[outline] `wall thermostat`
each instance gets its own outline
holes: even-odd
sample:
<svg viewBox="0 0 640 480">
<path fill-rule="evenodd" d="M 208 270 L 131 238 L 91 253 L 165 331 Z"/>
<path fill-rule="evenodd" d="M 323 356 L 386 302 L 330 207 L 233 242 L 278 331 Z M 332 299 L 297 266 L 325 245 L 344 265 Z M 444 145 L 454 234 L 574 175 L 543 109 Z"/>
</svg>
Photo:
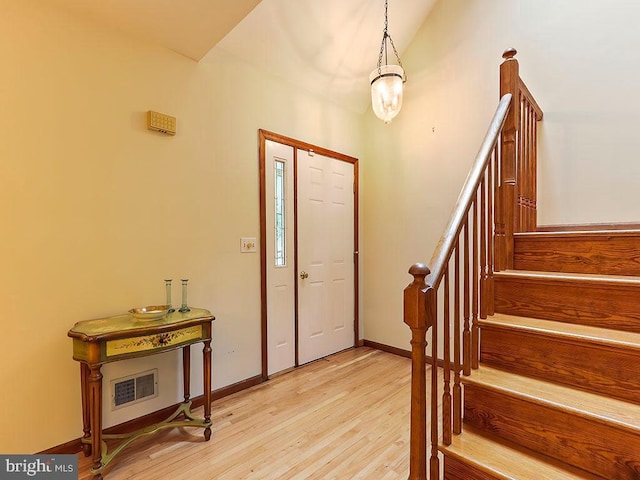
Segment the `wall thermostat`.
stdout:
<svg viewBox="0 0 640 480">
<path fill-rule="evenodd" d="M 147 111 L 147 128 L 151 130 L 157 131 L 165 134 L 172 135 L 176 135 L 176 118 L 172 116 L 153 111 Z"/>
</svg>

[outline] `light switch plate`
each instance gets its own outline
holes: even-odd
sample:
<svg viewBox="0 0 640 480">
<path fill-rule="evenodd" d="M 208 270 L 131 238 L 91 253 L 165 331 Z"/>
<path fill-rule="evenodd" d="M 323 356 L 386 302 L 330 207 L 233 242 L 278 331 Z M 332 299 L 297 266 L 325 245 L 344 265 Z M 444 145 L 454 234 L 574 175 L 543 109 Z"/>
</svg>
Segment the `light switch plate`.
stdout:
<svg viewBox="0 0 640 480">
<path fill-rule="evenodd" d="M 241 252 L 244 253 L 248 253 L 255 252 L 257 251 L 256 246 L 256 238 L 254 237 L 242 237 L 241 240 Z"/>
</svg>

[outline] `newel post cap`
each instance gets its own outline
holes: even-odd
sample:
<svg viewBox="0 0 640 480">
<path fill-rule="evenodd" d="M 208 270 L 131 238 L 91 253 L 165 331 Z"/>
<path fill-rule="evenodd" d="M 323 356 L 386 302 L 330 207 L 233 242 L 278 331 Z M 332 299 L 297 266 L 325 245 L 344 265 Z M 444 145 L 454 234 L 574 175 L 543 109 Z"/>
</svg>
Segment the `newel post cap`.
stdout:
<svg viewBox="0 0 640 480">
<path fill-rule="evenodd" d="M 430 272 L 429 268 L 424 264 L 416 263 L 409 268 L 409 273 L 414 277 L 412 283 L 407 286 L 404 291 L 404 322 L 412 329 L 416 329 L 426 331 L 431 325 L 431 320 L 427 315 L 426 301 L 427 291 L 430 287 L 425 283 L 425 278 Z"/>
<path fill-rule="evenodd" d="M 508 48 L 503 52 L 502 57 L 506 60 L 510 60 L 514 58 L 517 53 L 517 50 L 514 48 Z"/>
<path fill-rule="evenodd" d="M 424 280 L 427 275 L 431 273 L 429 268 L 424 264 L 420 263 L 416 263 L 411 266 L 408 272 L 410 274 L 414 277 L 414 283 L 420 283 L 424 285 Z"/>
</svg>

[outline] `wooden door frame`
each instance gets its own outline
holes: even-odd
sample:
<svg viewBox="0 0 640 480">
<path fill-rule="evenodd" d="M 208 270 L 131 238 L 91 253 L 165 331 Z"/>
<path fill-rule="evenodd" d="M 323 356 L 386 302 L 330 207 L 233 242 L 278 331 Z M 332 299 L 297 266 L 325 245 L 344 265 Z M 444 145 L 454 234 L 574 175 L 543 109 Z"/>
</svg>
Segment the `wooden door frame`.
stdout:
<svg viewBox="0 0 640 480">
<path fill-rule="evenodd" d="M 260 204 L 260 242 L 261 282 L 261 338 L 262 360 L 262 380 L 268 380 L 267 308 L 267 267 L 266 230 L 266 142 L 267 140 L 293 147 L 294 179 L 294 242 L 295 260 L 294 271 L 298 272 L 297 257 L 297 149 L 311 151 L 317 154 L 353 164 L 354 170 L 354 237 L 353 241 L 354 281 L 354 347 L 360 346 L 361 342 L 359 336 L 359 241 L 358 233 L 359 189 L 358 158 L 353 157 L 265 130 L 259 128 L 259 164 L 260 184 L 259 188 Z M 298 366 L 298 303 L 297 280 L 295 286 L 295 333 L 295 366 Z"/>
</svg>

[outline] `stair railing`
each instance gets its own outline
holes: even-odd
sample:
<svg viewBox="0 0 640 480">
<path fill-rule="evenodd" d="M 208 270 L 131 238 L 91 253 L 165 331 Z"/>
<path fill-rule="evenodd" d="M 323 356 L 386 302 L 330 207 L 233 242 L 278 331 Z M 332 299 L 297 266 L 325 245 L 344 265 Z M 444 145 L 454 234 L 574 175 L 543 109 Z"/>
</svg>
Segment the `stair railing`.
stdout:
<svg viewBox="0 0 640 480">
<path fill-rule="evenodd" d="M 452 435 L 462 432 L 462 398 L 461 375 L 467 376 L 478 367 L 479 353 L 478 319 L 493 315 L 493 272 L 513 264 L 513 232 L 536 227 L 536 209 L 536 135 L 535 120 L 542 118 L 542 112 L 522 81 L 512 77 L 519 74 L 514 48 L 502 54 L 505 60 L 501 66 L 501 99 L 446 228 L 428 265 L 414 264 L 408 272 L 415 278 L 404 290 L 404 322 L 411 328 L 412 364 L 410 455 L 410 480 L 427 480 L 427 433 L 426 362 L 431 363 L 430 453 L 429 478 L 436 480 L 440 474 L 438 447 L 440 440 L 438 422 L 440 411 L 438 392 L 441 376 L 443 392 L 441 405 L 442 443 L 451 445 Z M 426 357 L 427 332 L 431 327 L 431 358 Z M 443 349 L 442 361 L 437 354 L 441 345 Z"/>
</svg>

